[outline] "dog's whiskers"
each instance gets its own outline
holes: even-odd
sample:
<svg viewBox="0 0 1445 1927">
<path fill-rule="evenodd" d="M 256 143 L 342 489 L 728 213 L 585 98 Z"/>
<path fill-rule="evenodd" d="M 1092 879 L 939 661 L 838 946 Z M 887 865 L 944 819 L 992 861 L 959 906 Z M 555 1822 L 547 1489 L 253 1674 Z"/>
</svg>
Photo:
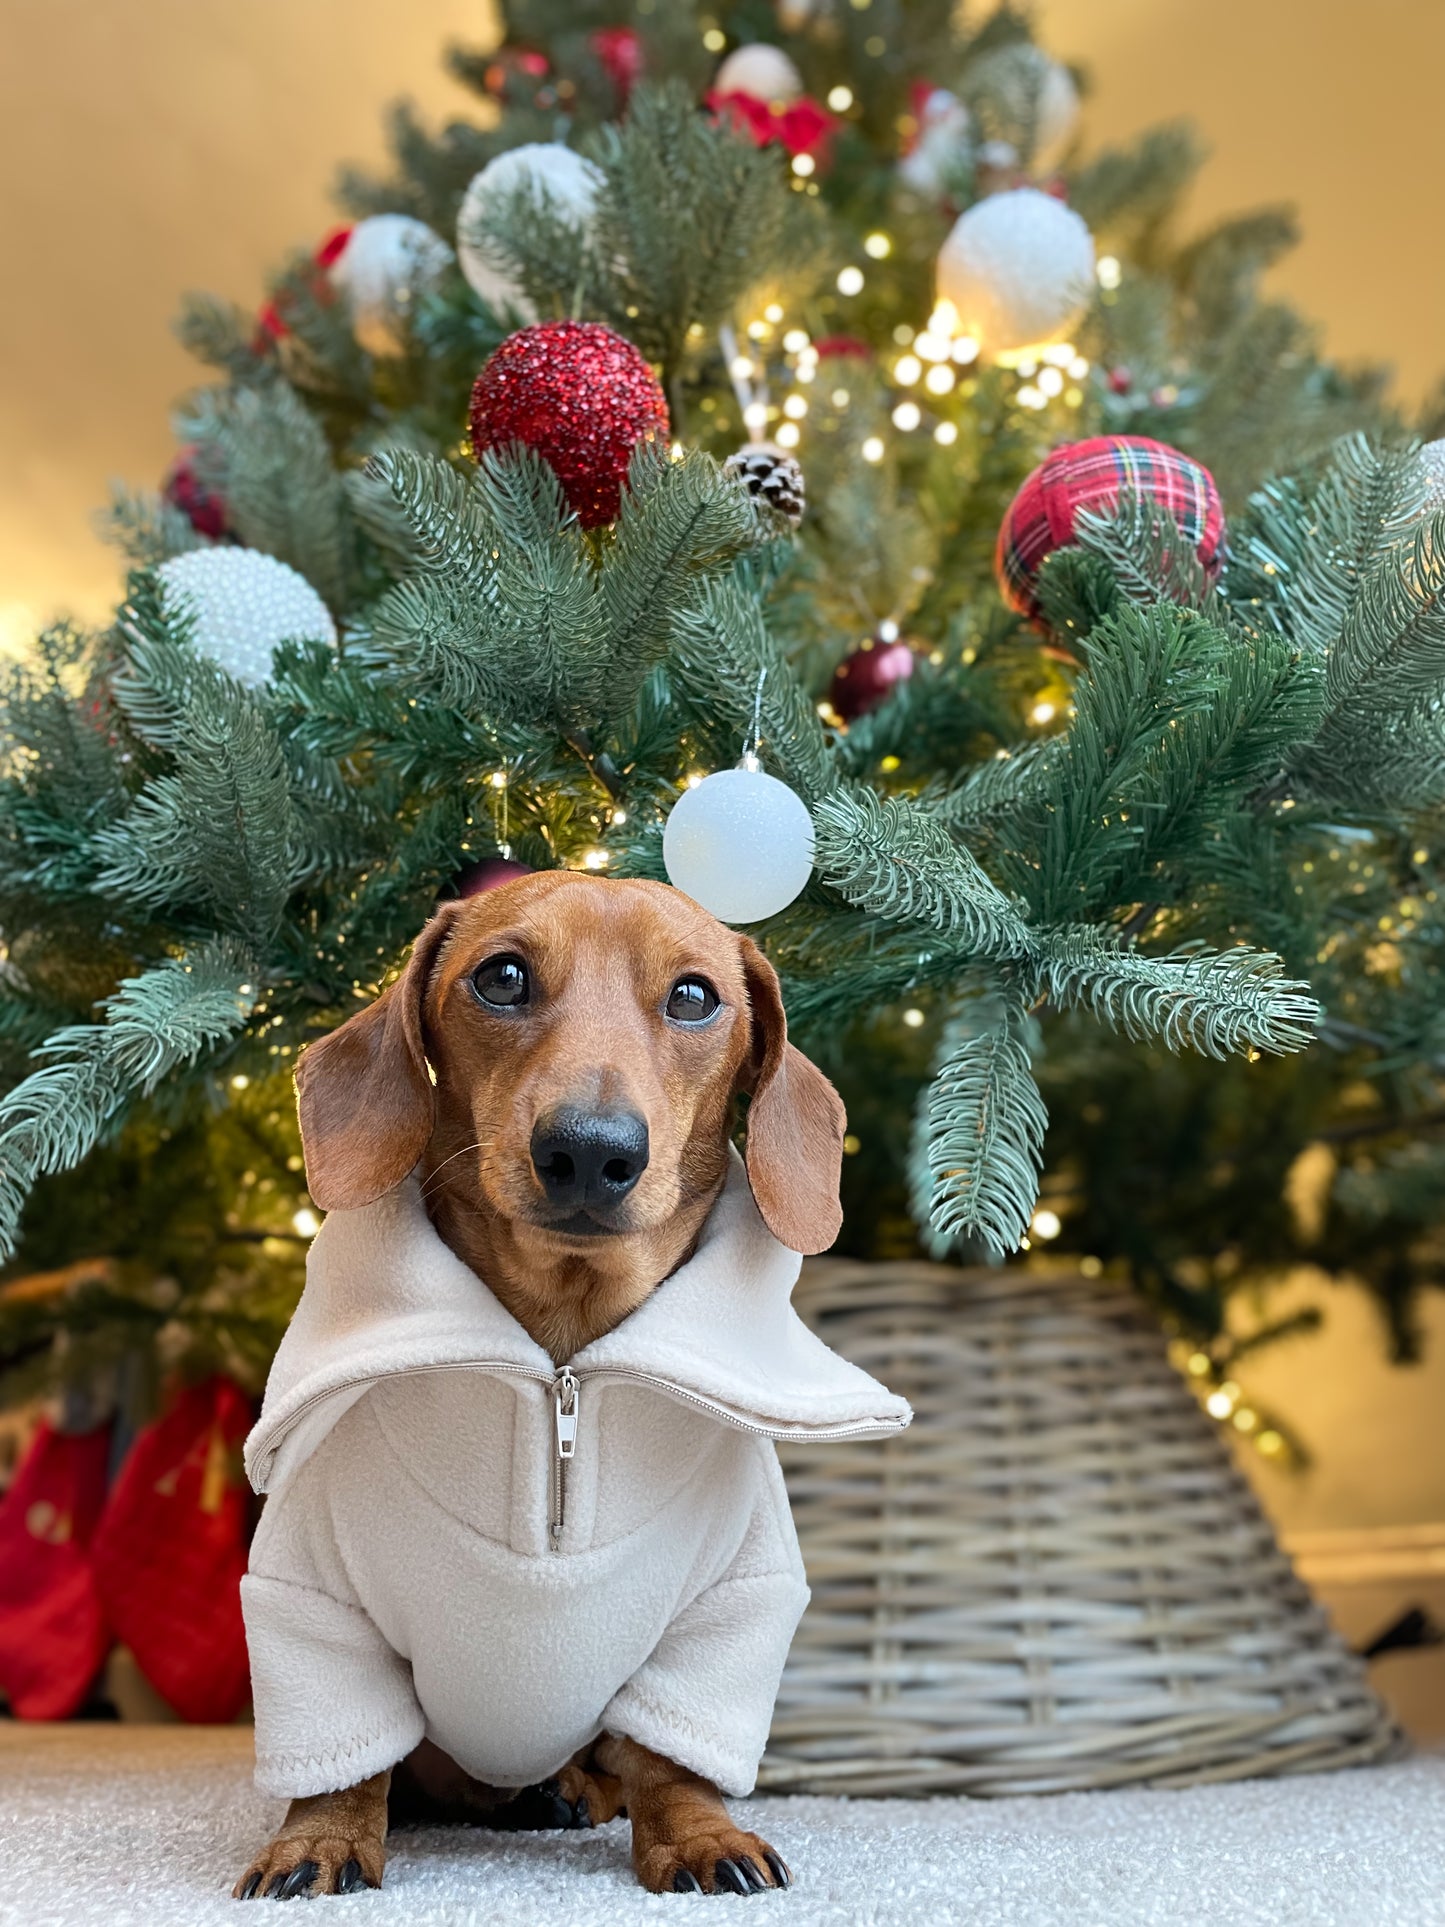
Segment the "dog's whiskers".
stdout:
<svg viewBox="0 0 1445 1927">
<path fill-rule="evenodd" d="M 421 1196 L 425 1198 L 436 1180 L 447 1167 L 458 1159 L 482 1148 L 482 1141 L 478 1140 L 465 1146 L 442 1161 L 428 1176 L 421 1188 Z"/>
</svg>

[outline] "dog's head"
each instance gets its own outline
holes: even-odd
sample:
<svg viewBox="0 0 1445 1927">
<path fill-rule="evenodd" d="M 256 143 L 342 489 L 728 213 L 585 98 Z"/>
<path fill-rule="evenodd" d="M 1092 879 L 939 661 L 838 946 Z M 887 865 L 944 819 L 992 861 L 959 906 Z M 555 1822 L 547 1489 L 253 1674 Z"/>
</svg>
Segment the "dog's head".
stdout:
<svg viewBox="0 0 1445 1927">
<path fill-rule="evenodd" d="M 724 1175 L 734 1095 L 749 1092 L 746 1163 L 758 1210 L 781 1243 L 807 1254 L 825 1249 L 837 1235 L 844 1108 L 829 1081 L 789 1042 L 777 976 L 756 945 L 665 885 L 554 872 L 537 874 L 439 910 L 420 935 L 404 973 L 374 1004 L 304 1052 L 296 1075 L 310 1195 L 325 1210 L 363 1205 L 392 1188 L 427 1154 L 436 1179 L 475 1198 L 479 1208 L 580 1253 L 606 1237 L 652 1231 L 717 1189 Z"/>
</svg>

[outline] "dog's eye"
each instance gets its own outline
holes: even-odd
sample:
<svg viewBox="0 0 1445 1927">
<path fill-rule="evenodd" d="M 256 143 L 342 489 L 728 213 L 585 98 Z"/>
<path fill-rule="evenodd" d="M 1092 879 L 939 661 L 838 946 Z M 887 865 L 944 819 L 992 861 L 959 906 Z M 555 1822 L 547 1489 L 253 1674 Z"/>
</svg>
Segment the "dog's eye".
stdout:
<svg viewBox="0 0 1445 1927">
<path fill-rule="evenodd" d="M 497 1008 L 516 1008 L 529 1002 L 529 979 L 525 965 L 517 956 L 503 955 L 485 960 L 473 973 L 471 981 L 475 993 L 482 1002 Z"/>
<path fill-rule="evenodd" d="M 695 978 L 684 978 L 674 985 L 669 995 L 665 1008 L 667 1016 L 675 1021 L 686 1023 L 700 1023 L 711 1017 L 719 1007 L 720 999 L 711 985 L 704 980 Z"/>
</svg>

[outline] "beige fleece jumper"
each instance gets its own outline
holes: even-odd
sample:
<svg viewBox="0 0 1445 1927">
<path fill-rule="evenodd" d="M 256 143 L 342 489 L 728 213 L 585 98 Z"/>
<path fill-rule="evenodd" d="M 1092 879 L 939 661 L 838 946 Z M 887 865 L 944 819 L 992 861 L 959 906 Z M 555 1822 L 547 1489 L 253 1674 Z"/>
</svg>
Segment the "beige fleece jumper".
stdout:
<svg viewBox="0 0 1445 1927">
<path fill-rule="evenodd" d="M 693 1256 L 617 1327 L 559 1369 L 430 1225 L 414 1177 L 370 1207 L 331 1213 L 312 1245 L 305 1293 L 275 1361 L 245 1462 L 254 1487 L 270 1494 L 242 1590 L 254 1685 L 258 1784 L 291 1797 L 344 1787 L 393 1764 L 427 1735 L 477 1778 L 505 1787 L 542 1781 L 603 1731 L 630 1736 L 740 1795 L 752 1789 L 785 1657 L 808 1592 L 773 1440 L 858 1438 L 901 1430 L 910 1409 L 808 1332 L 789 1304 L 801 1261 L 766 1231 L 737 1157 Z"/>
</svg>

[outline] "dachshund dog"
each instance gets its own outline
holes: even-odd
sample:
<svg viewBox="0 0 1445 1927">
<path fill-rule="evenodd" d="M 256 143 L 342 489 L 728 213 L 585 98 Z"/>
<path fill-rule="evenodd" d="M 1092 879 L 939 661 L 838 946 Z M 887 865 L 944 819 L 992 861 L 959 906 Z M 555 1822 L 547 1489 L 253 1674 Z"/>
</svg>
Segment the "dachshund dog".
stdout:
<svg viewBox="0 0 1445 1927">
<path fill-rule="evenodd" d="M 404 973 L 375 1003 L 303 1053 L 296 1078 L 309 1188 L 318 1207 L 348 1215 L 416 1179 L 434 1232 L 559 1368 L 631 1317 L 691 1256 L 738 1157 L 731 1147 L 739 1095 L 748 1094 L 746 1180 L 766 1232 L 792 1255 L 824 1250 L 836 1237 L 844 1109 L 831 1083 L 788 1041 L 777 976 L 757 947 L 663 884 L 542 872 L 439 910 L 420 935 Z M 294 1797 L 281 1830 L 236 1883 L 237 1897 L 348 1891 L 381 1884 L 388 1820 L 446 1815 L 485 1825 L 596 1824 L 626 1812 L 636 1874 L 649 1890 L 750 1892 L 790 1884 L 789 1869 L 767 1841 L 735 1826 L 714 1783 L 627 1735 L 602 1732 L 547 1783 L 520 1794 L 476 1781 L 427 1737 L 399 1764 L 339 1789 Z"/>
</svg>

